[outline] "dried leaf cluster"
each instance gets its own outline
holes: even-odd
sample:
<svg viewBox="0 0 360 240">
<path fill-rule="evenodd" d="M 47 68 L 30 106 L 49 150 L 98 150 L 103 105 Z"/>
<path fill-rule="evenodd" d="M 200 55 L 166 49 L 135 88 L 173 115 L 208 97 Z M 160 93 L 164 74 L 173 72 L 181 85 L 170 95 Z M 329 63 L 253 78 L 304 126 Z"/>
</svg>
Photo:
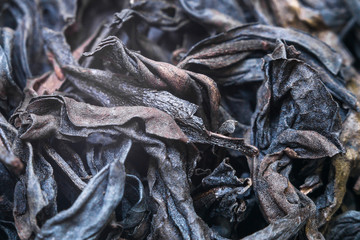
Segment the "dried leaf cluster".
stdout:
<svg viewBox="0 0 360 240">
<path fill-rule="evenodd" d="M 105 0 L 0 0 L 0 239 L 16 240 L 81 239 L 117 240 L 124 239 L 329 239 L 360 239 L 360 103 L 360 1 L 354 0 L 135 0 L 126 1 Z"/>
</svg>

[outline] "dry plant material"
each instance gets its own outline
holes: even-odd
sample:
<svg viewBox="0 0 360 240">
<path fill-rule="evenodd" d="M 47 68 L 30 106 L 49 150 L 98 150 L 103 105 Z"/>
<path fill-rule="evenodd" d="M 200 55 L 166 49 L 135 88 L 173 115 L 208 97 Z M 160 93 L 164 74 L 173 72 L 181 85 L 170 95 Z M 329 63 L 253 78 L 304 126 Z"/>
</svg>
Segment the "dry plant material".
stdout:
<svg viewBox="0 0 360 240">
<path fill-rule="evenodd" d="M 8 240 L 89 239 L 119 240 L 124 239 L 295 239 L 359 239 L 360 225 L 360 74 L 360 2 L 356 0 L 191 0 L 132 0 L 128 1 L 62 0 L 1 0 L 0 22 L 0 239 Z"/>
</svg>

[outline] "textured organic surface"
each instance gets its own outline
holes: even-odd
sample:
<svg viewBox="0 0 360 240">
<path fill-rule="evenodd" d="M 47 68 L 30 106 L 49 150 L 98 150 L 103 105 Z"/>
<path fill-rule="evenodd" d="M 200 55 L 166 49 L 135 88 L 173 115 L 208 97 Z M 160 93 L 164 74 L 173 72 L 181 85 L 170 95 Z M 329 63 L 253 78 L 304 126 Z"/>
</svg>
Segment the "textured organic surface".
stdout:
<svg viewBox="0 0 360 240">
<path fill-rule="evenodd" d="M 360 239 L 360 80 L 360 0 L 103 0 L 0 0 L 0 240 L 72 240 L 95 239 L 105 240 L 138 239 L 188 240 L 211 239 L 289 239 L 300 240 L 331 239 Z"/>
</svg>

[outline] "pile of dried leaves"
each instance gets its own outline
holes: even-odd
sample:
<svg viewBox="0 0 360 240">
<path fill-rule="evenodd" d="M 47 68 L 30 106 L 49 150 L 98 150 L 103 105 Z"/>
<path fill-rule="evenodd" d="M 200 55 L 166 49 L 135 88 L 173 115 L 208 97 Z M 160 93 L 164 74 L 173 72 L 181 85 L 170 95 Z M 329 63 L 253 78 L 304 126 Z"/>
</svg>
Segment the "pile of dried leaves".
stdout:
<svg viewBox="0 0 360 240">
<path fill-rule="evenodd" d="M 104 240 L 127 239 L 313 239 L 360 239 L 360 104 L 357 99 L 360 95 L 360 0 L 129 0 L 0 0 L 0 116 L 0 239 L 8 240 L 47 239 L 99 239 Z"/>
</svg>

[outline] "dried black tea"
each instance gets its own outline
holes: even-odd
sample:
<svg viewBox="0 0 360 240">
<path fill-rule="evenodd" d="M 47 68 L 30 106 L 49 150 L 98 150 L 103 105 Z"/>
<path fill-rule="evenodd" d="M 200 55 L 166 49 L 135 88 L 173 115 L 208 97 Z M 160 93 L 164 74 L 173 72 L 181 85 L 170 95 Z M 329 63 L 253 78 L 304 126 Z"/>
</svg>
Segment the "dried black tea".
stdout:
<svg viewBox="0 0 360 240">
<path fill-rule="evenodd" d="M 360 82 L 360 2 L 356 0 L 206 0 L 127 0 L 123 1 L 109 0 L 1 0 L 0 24 L 0 240 L 72 240 L 95 239 L 107 240 L 136 239 L 275 239 L 311 240 L 316 239 L 358 239 L 360 235 Z"/>
</svg>

